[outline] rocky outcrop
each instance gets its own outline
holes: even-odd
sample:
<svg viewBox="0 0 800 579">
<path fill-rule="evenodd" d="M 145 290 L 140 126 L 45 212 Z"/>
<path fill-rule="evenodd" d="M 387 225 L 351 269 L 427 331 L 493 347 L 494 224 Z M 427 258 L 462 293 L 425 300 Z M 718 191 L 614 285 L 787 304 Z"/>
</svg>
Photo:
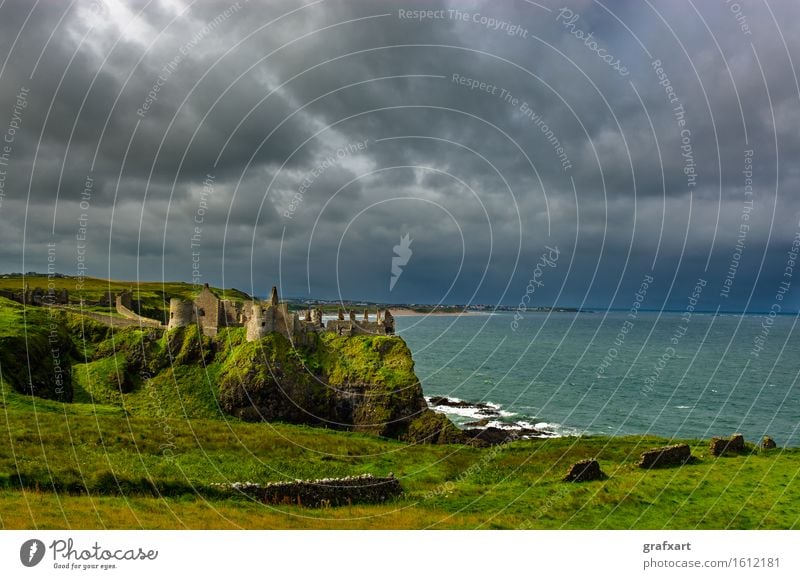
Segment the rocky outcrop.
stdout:
<svg viewBox="0 0 800 579">
<path fill-rule="evenodd" d="M 411 353 L 402 338 L 391 336 L 339 336 L 329 333 L 313 334 L 309 345 L 293 346 L 283 335 L 272 333 L 258 341 L 245 343 L 233 349 L 225 361 L 218 377 L 220 404 L 224 411 L 247 421 L 280 421 L 356 431 L 417 442 L 451 442 L 458 431 L 446 417 L 438 418 L 427 407 L 418 378 L 414 375 Z"/>
<path fill-rule="evenodd" d="M 638 467 L 647 469 L 668 467 L 675 466 L 680 466 L 692 460 L 690 447 L 686 444 L 677 444 L 658 448 L 642 453 Z"/>
<path fill-rule="evenodd" d="M 745 452 L 745 442 L 742 434 L 735 434 L 730 438 L 724 438 L 716 437 L 712 438 L 710 445 L 710 451 L 713 456 L 721 456 L 725 454 L 740 454 Z"/>
<path fill-rule="evenodd" d="M 764 436 L 762 440 L 760 445 L 762 450 L 769 450 L 777 448 L 777 444 L 775 442 L 772 438 L 768 436 Z"/>
<path fill-rule="evenodd" d="M 575 463 L 570 468 L 563 480 L 565 482 L 584 482 L 598 480 L 602 480 L 608 477 L 602 471 L 598 461 L 593 459 L 587 459 Z"/>
</svg>

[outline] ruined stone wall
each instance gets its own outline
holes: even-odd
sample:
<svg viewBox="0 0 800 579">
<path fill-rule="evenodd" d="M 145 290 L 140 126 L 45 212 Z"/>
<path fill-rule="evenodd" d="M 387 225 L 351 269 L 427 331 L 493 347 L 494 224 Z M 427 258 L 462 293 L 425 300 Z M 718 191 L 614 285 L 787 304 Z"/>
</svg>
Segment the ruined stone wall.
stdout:
<svg viewBox="0 0 800 579">
<path fill-rule="evenodd" d="M 690 447 L 686 444 L 678 444 L 674 445 L 653 449 L 642 454 L 638 466 L 645 469 L 675 466 L 680 466 L 692 460 Z"/>
<path fill-rule="evenodd" d="M 216 336 L 221 320 L 224 324 L 223 310 L 219 299 L 211 291 L 207 283 L 204 287 L 194 302 L 196 318 L 200 325 L 204 335 L 212 336 Z"/>
<path fill-rule="evenodd" d="M 116 310 L 120 315 L 138 322 L 143 326 L 158 328 L 162 328 L 163 324 L 159 321 L 154 319 L 141 316 L 127 307 L 123 302 L 122 294 L 117 296 L 116 301 Z"/>
<path fill-rule="evenodd" d="M 359 335 L 383 335 L 393 333 L 393 325 L 390 333 L 383 322 L 354 320 L 330 320 L 326 326 L 327 331 L 340 335 L 348 336 Z"/>
<path fill-rule="evenodd" d="M 240 307 L 229 300 L 224 300 L 221 302 L 222 310 L 222 324 L 229 327 L 243 324 L 242 311 Z"/>
<path fill-rule="evenodd" d="M 270 504 L 289 504 L 315 508 L 326 506 L 339 506 L 363 503 L 371 504 L 382 503 L 402 494 L 402 489 L 398 480 L 393 477 L 375 477 L 371 475 L 361 475 L 361 476 L 309 481 L 300 481 L 268 484 L 254 491 L 256 495 L 261 501 Z"/>
<path fill-rule="evenodd" d="M 132 311 L 134 308 L 132 292 L 126 290 L 121 292 L 116 296 L 115 301 L 118 308 L 120 305 L 124 308 Z"/>
<path fill-rule="evenodd" d="M 273 332 L 278 332 L 291 341 L 304 330 L 304 326 L 299 317 L 288 310 L 288 304 L 281 304 L 275 305 L 262 303 L 253 301 L 249 304 L 248 308 L 251 312 L 247 322 L 247 341 L 257 340 Z"/>
</svg>

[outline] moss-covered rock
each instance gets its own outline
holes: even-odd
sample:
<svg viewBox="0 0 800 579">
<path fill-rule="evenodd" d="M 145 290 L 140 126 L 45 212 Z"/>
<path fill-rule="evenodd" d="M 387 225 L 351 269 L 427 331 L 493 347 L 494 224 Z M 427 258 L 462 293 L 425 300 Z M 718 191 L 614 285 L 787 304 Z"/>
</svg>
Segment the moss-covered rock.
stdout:
<svg viewBox="0 0 800 579">
<path fill-rule="evenodd" d="M 223 364 L 219 376 L 219 402 L 225 411 L 246 420 L 256 421 L 261 420 L 323 425 L 333 428 L 353 430 L 389 437 L 434 442 L 442 441 L 455 427 L 443 416 L 435 415 L 427 409 L 419 381 L 414 373 L 411 353 L 404 341 L 397 336 L 366 336 L 344 337 L 325 333 L 309 337 L 304 346 L 296 348 L 280 334 L 272 334 L 256 342 L 246 343 L 233 349 Z M 412 435 L 408 427 L 421 418 L 437 423 L 445 433 L 437 439 L 419 422 Z"/>
<path fill-rule="evenodd" d="M 417 443 L 442 444 L 461 443 L 466 442 L 463 432 L 456 427 L 445 415 L 427 409 L 410 423 L 408 429 L 402 439 Z"/>
<path fill-rule="evenodd" d="M 277 332 L 255 342 L 246 342 L 244 328 L 223 328 L 214 339 L 202 335 L 196 324 L 168 331 L 139 327 L 111 328 L 67 311 L 22 305 L 0 298 L 0 370 L 4 382 L 23 393 L 69 402 L 73 400 L 72 367 L 75 371 L 76 401 L 119 406 L 129 412 L 160 417 L 219 417 L 223 412 L 248 421 L 279 421 L 357 431 L 415 442 L 441 443 L 458 441 L 458 431 L 445 416 L 432 413 L 425 402 L 409 348 L 399 336 L 340 336 L 330 333 L 307 332 L 293 344 Z"/>
</svg>

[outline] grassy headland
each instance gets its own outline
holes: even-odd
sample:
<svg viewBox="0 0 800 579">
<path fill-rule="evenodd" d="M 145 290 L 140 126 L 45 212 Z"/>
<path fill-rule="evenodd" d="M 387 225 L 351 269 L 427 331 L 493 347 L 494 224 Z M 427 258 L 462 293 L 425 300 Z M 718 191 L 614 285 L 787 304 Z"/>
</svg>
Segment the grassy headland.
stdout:
<svg viewBox="0 0 800 579">
<path fill-rule="evenodd" d="M 225 329 L 213 341 L 190 327 L 169 332 L 136 328 L 115 330 L 74 313 L 23 306 L 0 298 L 0 528 L 679 528 L 800 528 L 797 478 L 800 473 L 800 449 L 777 449 L 719 458 L 710 456 L 707 441 L 688 441 L 698 461 L 679 468 L 644 471 L 636 466 L 640 452 L 668 442 L 654 437 L 589 437 L 515 441 L 486 449 L 457 444 L 414 444 L 363 432 L 349 432 L 278 422 L 245 422 L 225 411 L 226 395 L 241 378 L 271 388 L 268 376 L 248 376 L 260 346 L 288 378 L 300 369 L 321 376 L 336 389 L 369 383 L 377 396 L 400 396 L 400 405 L 415 401 L 413 363 L 401 340 L 385 338 L 348 339 L 324 334 L 312 350 L 297 353 L 273 335 L 261 343 L 246 343 L 242 328 Z M 218 485 L 239 481 L 264 482 L 393 472 L 402 483 L 404 496 L 387 504 L 320 509 L 263 505 Z M 597 457 L 608 479 L 578 484 L 561 482 L 570 463 Z M 364 407 L 364 425 L 389 419 L 382 404 Z M 58 349 L 64 389 L 60 394 L 53 389 L 53 347 Z M 326 390 L 312 391 L 315 404 L 328 403 Z M 271 408 L 274 398 L 263 399 L 264 408 Z"/>
</svg>

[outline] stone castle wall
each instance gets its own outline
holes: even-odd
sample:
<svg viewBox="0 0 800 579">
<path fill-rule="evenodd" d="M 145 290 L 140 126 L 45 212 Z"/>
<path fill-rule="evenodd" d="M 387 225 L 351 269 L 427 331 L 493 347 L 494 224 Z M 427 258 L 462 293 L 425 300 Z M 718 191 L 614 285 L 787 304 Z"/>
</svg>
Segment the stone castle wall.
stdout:
<svg viewBox="0 0 800 579">
<path fill-rule="evenodd" d="M 279 333 L 294 343 L 307 343 L 310 333 L 327 331 L 346 336 L 361 335 L 394 335 L 394 320 L 388 309 L 382 314 L 377 311 L 373 320 L 369 320 L 369 313 L 365 311 L 362 319 L 357 319 L 354 313 L 349 313 L 349 319 L 344 319 L 344 313 L 340 312 L 339 319 L 330 321 L 326 325 L 323 321 L 322 312 L 318 309 L 307 310 L 304 314 L 290 311 L 287 303 L 281 303 L 278 297 L 277 288 L 273 287 L 269 300 L 263 302 L 254 300 L 241 307 L 228 300 L 220 300 L 206 284 L 196 299 L 192 302 L 173 298 L 170 302 L 170 316 L 168 328 L 175 328 L 197 323 L 205 335 L 216 336 L 220 327 L 246 327 L 246 336 L 248 341 L 256 341 L 274 332 Z"/>
<path fill-rule="evenodd" d="M 142 316 L 132 310 L 133 302 L 130 292 L 123 292 L 117 296 L 115 301 L 117 314 L 118 313 L 124 317 L 138 322 L 143 326 L 158 328 L 164 327 L 160 321 Z"/>
</svg>

